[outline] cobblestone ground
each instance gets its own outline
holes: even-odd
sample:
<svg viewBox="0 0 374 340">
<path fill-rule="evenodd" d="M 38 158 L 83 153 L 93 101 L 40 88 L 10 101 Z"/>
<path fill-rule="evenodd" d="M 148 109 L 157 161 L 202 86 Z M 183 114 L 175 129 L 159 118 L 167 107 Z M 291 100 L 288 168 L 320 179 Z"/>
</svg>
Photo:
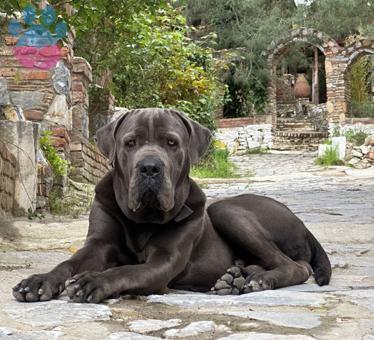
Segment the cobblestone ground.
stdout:
<svg viewBox="0 0 374 340">
<path fill-rule="evenodd" d="M 83 241 L 87 226 L 87 218 L 76 220 L 53 220 L 49 218 L 43 221 L 10 220 L 0 222 L 0 336 L 9 339 L 147 339 L 174 338 L 197 339 L 353 339 L 374 340 L 374 170 L 353 170 L 341 167 L 323 169 L 313 165 L 313 157 L 309 154 L 266 154 L 262 155 L 251 155 L 233 158 L 239 172 L 246 176 L 251 173 L 251 177 L 238 180 L 201 182 L 208 198 L 214 198 L 248 192 L 271 196 L 286 204 L 302 219 L 327 250 L 334 268 L 331 285 L 320 288 L 311 279 L 305 284 L 278 290 L 228 297 L 178 292 L 144 298 L 125 297 L 98 305 L 68 303 L 65 298 L 51 302 L 26 304 L 15 302 L 10 294 L 12 286 L 27 275 L 48 270 L 54 265 L 67 258 Z"/>
</svg>

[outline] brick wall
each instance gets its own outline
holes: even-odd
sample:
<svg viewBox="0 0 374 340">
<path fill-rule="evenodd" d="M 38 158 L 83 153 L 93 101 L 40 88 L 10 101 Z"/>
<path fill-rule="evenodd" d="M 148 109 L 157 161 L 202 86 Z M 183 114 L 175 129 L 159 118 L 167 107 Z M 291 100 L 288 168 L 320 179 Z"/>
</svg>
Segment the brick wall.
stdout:
<svg viewBox="0 0 374 340">
<path fill-rule="evenodd" d="M 93 144 L 86 140 L 82 140 L 78 141 L 73 141 L 70 146 L 71 150 L 70 154 L 71 164 L 73 169 L 70 174 L 71 178 L 77 181 L 89 182 L 90 183 L 97 184 L 109 169 L 108 163 L 106 157 L 102 155 L 98 148 Z"/>
<path fill-rule="evenodd" d="M 0 216 L 9 215 L 12 213 L 13 207 L 15 188 L 15 183 L 17 164 L 16 158 L 11 154 L 5 144 L 0 140 Z"/>
<path fill-rule="evenodd" d="M 271 122 L 271 118 L 267 115 L 262 115 L 258 116 L 250 117 L 237 118 L 233 118 L 219 119 L 217 123 L 217 127 L 220 128 L 232 128 L 250 125 L 262 124 L 269 123 L 269 118 Z"/>
</svg>

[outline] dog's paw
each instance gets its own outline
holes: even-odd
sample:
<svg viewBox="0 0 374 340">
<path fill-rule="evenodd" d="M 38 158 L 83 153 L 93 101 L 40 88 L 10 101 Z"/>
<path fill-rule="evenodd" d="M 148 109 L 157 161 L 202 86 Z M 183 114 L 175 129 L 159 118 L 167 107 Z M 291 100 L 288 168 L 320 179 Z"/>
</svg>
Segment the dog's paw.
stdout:
<svg viewBox="0 0 374 340">
<path fill-rule="evenodd" d="M 217 280 L 216 284 L 211 288 L 212 294 L 223 295 L 237 295 L 242 293 L 242 290 L 245 283 L 245 279 L 242 274 L 241 267 L 235 266 L 229 268 L 223 276 Z"/>
<path fill-rule="evenodd" d="M 252 267 L 257 267 L 256 270 L 250 271 L 249 274 L 247 269 L 247 274 L 245 283 L 243 287 L 243 293 L 248 293 L 266 290 L 270 290 L 275 288 L 275 280 L 272 276 L 271 272 L 266 271 L 260 267 L 256 266 Z"/>
<path fill-rule="evenodd" d="M 78 274 L 67 280 L 65 284 L 65 287 L 67 294 L 72 301 L 80 303 L 98 303 L 102 301 L 111 295 L 110 286 L 106 279 L 102 273 L 92 272 L 83 272 L 85 273 Z"/>
<path fill-rule="evenodd" d="M 57 279 L 51 274 L 39 274 L 33 275 L 28 278 L 23 280 L 13 288 L 13 296 L 19 301 L 23 302 L 27 302 L 46 301 L 58 296 L 62 292 L 64 288 L 64 284 Z"/>
</svg>

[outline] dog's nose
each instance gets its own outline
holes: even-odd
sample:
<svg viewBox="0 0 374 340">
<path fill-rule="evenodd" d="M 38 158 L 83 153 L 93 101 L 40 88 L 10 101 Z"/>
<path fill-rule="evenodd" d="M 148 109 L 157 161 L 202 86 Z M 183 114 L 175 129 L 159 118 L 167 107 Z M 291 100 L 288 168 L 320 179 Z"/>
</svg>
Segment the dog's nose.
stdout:
<svg viewBox="0 0 374 340">
<path fill-rule="evenodd" d="M 146 157 L 138 163 L 139 170 L 141 175 L 147 177 L 154 177 L 159 176 L 162 170 L 162 164 L 161 160 L 151 157 Z"/>
</svg>

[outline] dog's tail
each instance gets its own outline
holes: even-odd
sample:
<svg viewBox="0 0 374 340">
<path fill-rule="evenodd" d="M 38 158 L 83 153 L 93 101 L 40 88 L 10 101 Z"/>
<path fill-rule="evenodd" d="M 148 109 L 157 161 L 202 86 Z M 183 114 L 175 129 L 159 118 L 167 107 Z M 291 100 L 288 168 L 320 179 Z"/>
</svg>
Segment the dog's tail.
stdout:
<svg viewBox="0 0 374 340">
<path fill-rule="evenodd" d="M 314 276 L 315 280 L 319 286 L 327 285 L 330 281 L 332 270 L 330 261 L 326 253 L 319 242 L 317 240 L 309 230 L 307 230 L 309 242 L 311 249 L 312 253 L 312 257 L 310 263 L 312 267 L 314 272 Z"/>
</svg>

